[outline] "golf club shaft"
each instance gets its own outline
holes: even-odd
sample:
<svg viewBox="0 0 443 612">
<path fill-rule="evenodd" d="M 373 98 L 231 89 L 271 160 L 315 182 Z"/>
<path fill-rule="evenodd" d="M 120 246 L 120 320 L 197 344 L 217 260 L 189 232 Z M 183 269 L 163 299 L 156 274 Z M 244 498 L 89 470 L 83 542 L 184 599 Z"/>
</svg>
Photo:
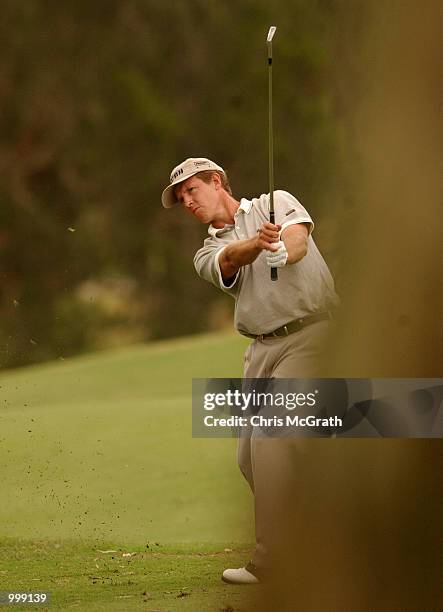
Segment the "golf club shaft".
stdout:
<svg viewBox="0 0 443 612">
<path fill-rule="evenodd" d="M 270 216 L 270 222 L 274 224 L 275 223 L 274 202 L 274 179 L 273 156 L 273 128 L 272 87 L 272 40 L 276 30 L 276 26 L 271 26 L 269 30 L 267 38 L 268 50 L 268 102 L 269 116 L 268 120 L 269 128 L 269 172 L 270 194 L 270 204 L 269 208 Z M 271 268 L 271 280 L 276 281 L 278 278 L 277 268 Z"/>
</svg>

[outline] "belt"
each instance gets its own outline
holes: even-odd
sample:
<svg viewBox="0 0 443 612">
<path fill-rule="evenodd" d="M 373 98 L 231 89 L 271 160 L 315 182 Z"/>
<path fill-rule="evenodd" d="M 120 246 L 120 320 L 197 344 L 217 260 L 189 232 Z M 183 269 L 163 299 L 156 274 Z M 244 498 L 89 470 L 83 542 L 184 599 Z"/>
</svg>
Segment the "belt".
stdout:
<svg viewBox="0 0 443 612">
<path fill-rule="evenodd" d="M 247 337 L 261 340 L 265 338 L 278 337 L 285 337 L 302 329 L 314 323 L 319 322 L 324 320 L 328 320 L 332 318 L 330 312 L 325 312 L 308 316 L 291 321 L 285 325 L 271 332 L 263 334 L 252 334 L 238 330 L 241 334 Z"/>
</svg>

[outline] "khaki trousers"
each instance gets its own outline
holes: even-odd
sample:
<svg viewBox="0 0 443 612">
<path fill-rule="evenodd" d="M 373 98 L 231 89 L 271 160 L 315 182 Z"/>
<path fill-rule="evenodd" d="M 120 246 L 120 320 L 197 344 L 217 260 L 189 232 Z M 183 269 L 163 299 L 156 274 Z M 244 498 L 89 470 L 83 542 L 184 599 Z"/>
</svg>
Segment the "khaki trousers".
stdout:
<svg viewBox="0 0 443 612">
<path fill-rule="evenodd" d="M 281 541 L 284 534 L 279 533 L 279 510 L 278 505 L 288 498 L 288 493 L 298 461 L 303 457 L 305 440 L 298 438 L 268 438 L 255 436 L 254 428 L 245 428 L 241 431 L 238 443 L 238 464 L 254 495 L 256 546 L 251 560 L 257 568 L 264 569 L 270 565 L 270 553 L 274 542 Z M 244 378 L 304 378 L 319 377 L 319 358 L 331 325 L 330 321 L 323 321 L 309 326 L 284 338 L 271 338 L 253 341 L 246 351 L 244 361 Z"/>
</svg>

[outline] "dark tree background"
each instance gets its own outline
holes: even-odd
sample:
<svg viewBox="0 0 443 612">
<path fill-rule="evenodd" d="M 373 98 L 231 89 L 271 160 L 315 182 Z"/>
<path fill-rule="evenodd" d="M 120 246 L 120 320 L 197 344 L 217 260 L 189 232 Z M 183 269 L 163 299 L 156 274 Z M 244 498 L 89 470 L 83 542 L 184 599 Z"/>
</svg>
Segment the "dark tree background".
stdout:
<svg viewBox="0 0 443 612">
<path fill-rule="evenodd" d="M 172 167 L 188 156 L 211 156 L 227 169 L 236 196 L 254 196 L 267 191 L 267 73 L 265 36 L 270 23 L 279 26 L 274 44 L 275 186 L 289 190 L 302 200 L 317 222 L 316 238 L 340 281 L 337 242 L 341 231 L 337 218 L 353 208 L 352 186 L 344 159 L 353 159 L 347 136 L 353 125 L 344 121 L 346 111 L 362 94 L 355 66 L 364 44 L 354 45 L 366 28 L 365 3 L 324 0 L 222 2 L 213 0 L 159 2 L 152 0 L 69 0 L 59 3 L 48 0 L 3 1 L 0 28 L 0 257 L 1 298 L 0 364 L 7 367 L 62 357 L 97 348 L 218 328 L 229 322 L 233 302 L 196 277 L 191 259 L 207 231 L 177 210 L 164 211 L 159 199 Z M 352 102 L 347 96 L 352 83 Z"/>
</svg>

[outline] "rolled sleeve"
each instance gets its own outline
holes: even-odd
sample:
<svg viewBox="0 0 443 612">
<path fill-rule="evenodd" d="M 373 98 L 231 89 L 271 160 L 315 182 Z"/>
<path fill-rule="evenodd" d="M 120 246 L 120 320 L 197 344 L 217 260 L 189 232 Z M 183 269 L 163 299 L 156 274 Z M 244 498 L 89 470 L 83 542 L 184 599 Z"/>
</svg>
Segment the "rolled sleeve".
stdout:
<svg viewBox="0 0 443 612">
<path fill-rule="evenodd" d="M 220 255 L 227 245 L 214 244 L 212 239 L 206 239 L 203 247 L 194 255 L 194 266 L 199 276 L 205 280 L 211 283 L 220 289 L 234 297 L 236 296 L 238 289 L 238 282 L 241 272 L 240 269 L 233 278 L 229 280 L 229 284 L 226 284 L 222 276 L 219 261 Z"/>
<path fill-rule="evenodd" d="M 279 190 L 275 192 L 274 198 L 275 200 L 276 221 L 281 225 L 281 232 L 291 225 L 306 223 L 308 226 L 308 231 L 310 235 L 315 227 L 312 219 L 309 214 L 300 202 L 296 198 L 286 191 Z"/>
<path fill-rule="evenodd" d="M 215 259 L 215 263 L 218 274 L 219 285 L 224 291 L 233 289 L 239 278 L 240 274 L 240 268 L 234 276 L 229 279 L 231 281 L 228 285 L 223 278 L 219 262 L 220 255 L 224 250 L 227 246 L 224 246 L 216 252 Z"/>
<path fill-rule="evenodd" d="M 286 228 L 292 225 L 304 223 L 308 225 L 308 235 L 310 235 L 314 229 L 314 225 L 312 221 L 308 220 L 290 220 L 292 221 L 288 221 L 283 224 L 280 231 L 280 236 Z"/>
</svg>

